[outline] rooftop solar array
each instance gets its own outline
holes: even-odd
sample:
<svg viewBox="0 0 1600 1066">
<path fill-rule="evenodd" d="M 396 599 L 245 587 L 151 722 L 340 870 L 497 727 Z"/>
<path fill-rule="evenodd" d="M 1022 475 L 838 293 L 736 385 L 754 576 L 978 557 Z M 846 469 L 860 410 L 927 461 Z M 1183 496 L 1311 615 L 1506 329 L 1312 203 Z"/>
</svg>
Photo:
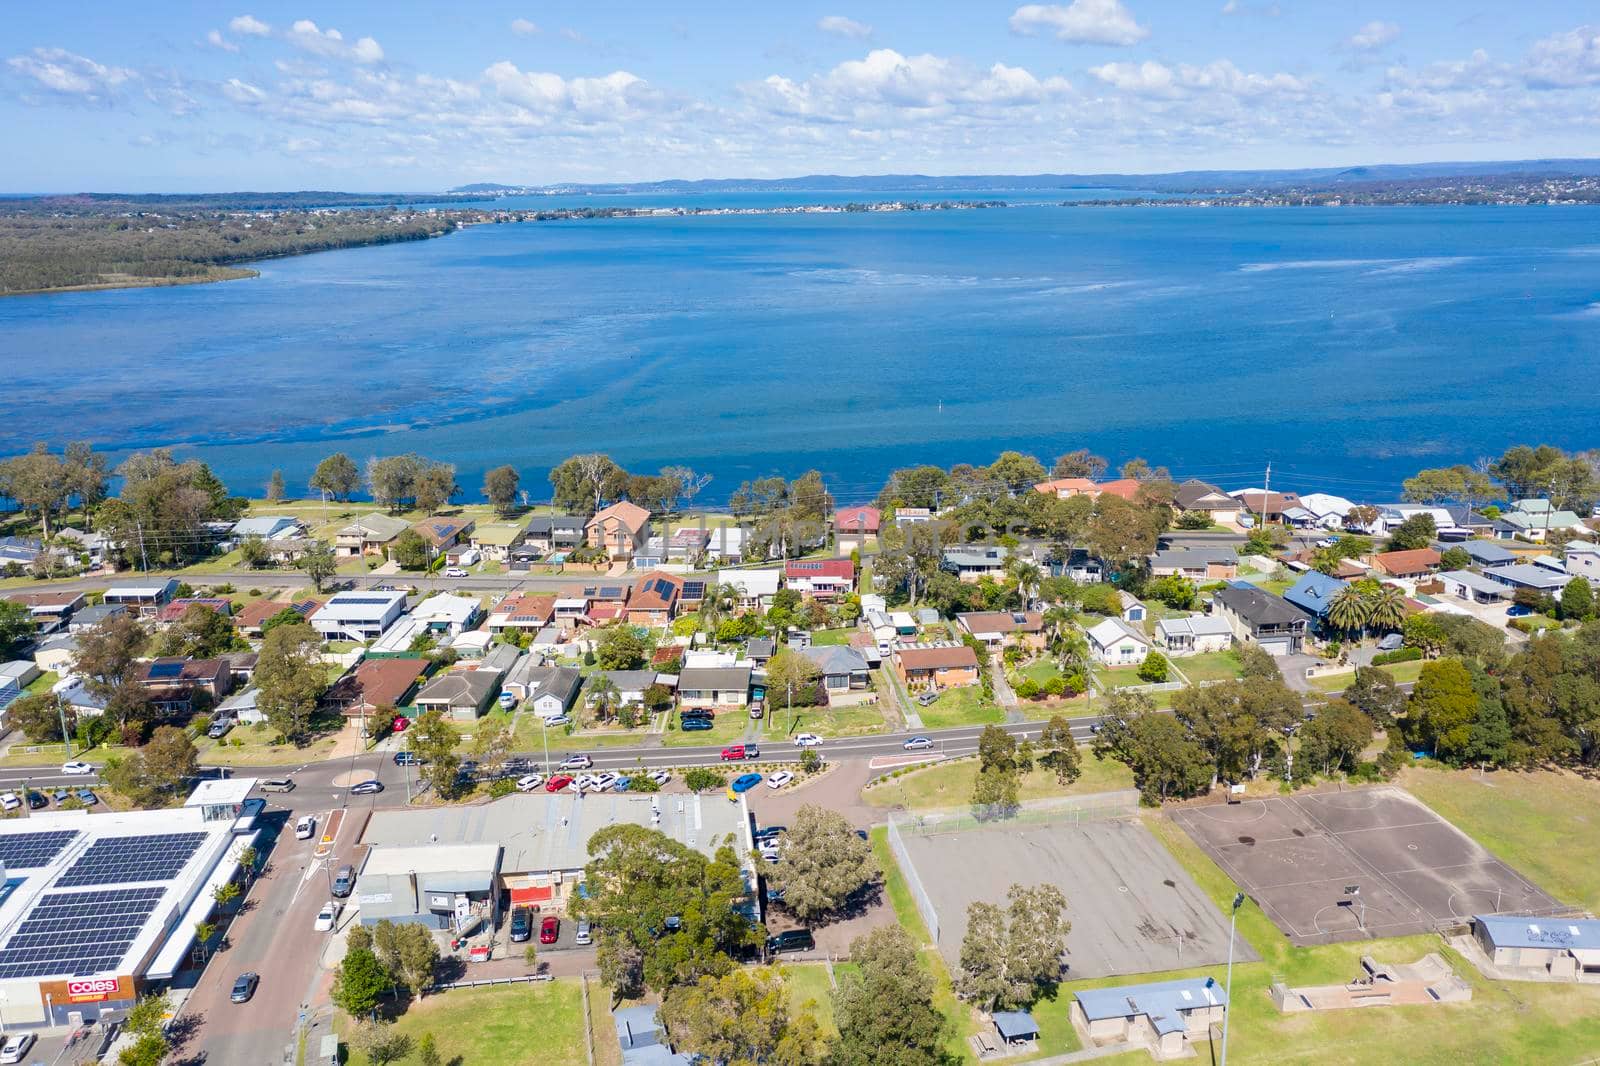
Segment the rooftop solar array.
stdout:
<svg viewBox="0 0 1600 1066">
<path fill-rule="evenodd" d="M 7 870 L 39 868 L 46 866 L 78 835 L 73 829 L 42 832 L 0 836 L 0 862 Z"/>
<path fill-rule="evenodd" d="M 67 974 L 82 976 L 117 970 L 125 953 L 166 891 L 165 886 L 78 892 L 53 892 L 45 894 L 0 951 L 0 980 Z"/>
<path fill-rule="evenodd" d="M 61 888 L 106 884 L 170 880 L 176 876 L 207 836 L 201 832 L 102 838 L 96 841 L 56 883 Z"/>
<path fill-rule="evenodd" d="M 392 602 L 393 597 L 362 597 L 340 596 L 335 603 L 331 603 L 330 606 L 341 606 L 356 605 L 375 606 L 386 605 Z"/>
<path fill-rule="evenodd" d="M 688 581 L 683 584 L 682 599 L 691 600 L 703 599 L 705 594 L 706 584 L 704 581 Z"/>
</svg>

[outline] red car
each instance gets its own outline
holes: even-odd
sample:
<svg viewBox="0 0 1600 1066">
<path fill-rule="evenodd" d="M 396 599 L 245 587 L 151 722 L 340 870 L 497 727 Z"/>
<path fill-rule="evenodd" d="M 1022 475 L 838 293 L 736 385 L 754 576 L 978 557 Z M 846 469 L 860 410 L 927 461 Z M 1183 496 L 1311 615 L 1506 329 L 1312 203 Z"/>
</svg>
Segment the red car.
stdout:
<svg viewBox="0 0 1600 1066">
<path fill-rule="evenodd" d="M 560 923 L 559 918 L 555 916 L 547 916 L 541 921 L 540 940 L 541 945 L 552 945 L 557 943 L 559 937 Z"/>
<path fill-rule="evenodd" d="M 545 790 L 550 793 L 558 792 L 570 785 L 573 779 L 570 775 L 555 775 L 548 780 L 545 786 Z"/>
<path fill-rule="evenodd" d="M 726 761 L 735 761 L 749 758 L 752 759 L 760 757 L 759 747 L 753 744 L 747 745 L 741 744 L 724 748 L 721 753 L 721 760 Z"/>
</svg>

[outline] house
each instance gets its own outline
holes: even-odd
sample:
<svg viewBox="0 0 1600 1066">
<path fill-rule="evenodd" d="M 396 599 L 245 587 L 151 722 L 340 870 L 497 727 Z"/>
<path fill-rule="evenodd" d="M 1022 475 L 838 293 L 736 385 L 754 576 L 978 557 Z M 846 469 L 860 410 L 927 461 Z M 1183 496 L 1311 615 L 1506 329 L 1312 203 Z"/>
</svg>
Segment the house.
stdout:
<svg viewBox="0 0 1600 1066">
<path fill-rule="evenodd" d="M 1134 595 L 1124 590 L 1119 590 L 1118 595 L 1120 606 L 1120 616 L 1123 620 L 1137 625 L 1142 623 L 1146 618 L 1147 610 L 1144 604 Z"/>
<path fill-rule="evenodd" d="M 437 593 L 423 600 L 410 612 L 410 616 L 428 631 L 436 634 L 455 635 L 473 628 L 482 613 L 479 598 L 445 593 Z"/>
<path fill-rule="evenodd" d="M 1568 531 L 1583 535 L 1591 533 L 1579 515 L 1572 511 L 1555 508 L 1547 499 L 1526 499 L 1515 502 L 1510 510 L 1502 513 L 1494 524 L 1494 536 L 1500 540 L 1523 539 L 1542 544 L 1550 531 Z"/>
<path fill-rule="evenodd" d="M 91 569 L 98 569 L 104 564 L 105 554 L 109 545 L 104 535 L 98 532 L 89 532 L 68 526 L 57 531 L 56 539 L 64 543 L 71 542 L 68 551 L 74 551 L 85 557 L 88 565 Z"/>
<path fill-rule="evenodd" d="M 536 516 L 526 523 L 522 544 L 541 555 L 572 550 L 584 545 L 586 540 L 586 519 L 576 516 Z"/>
<path fill-rule="evenodd" d="M 603 679 L 609 681 L 614 688 L 621 703 L 643 704 L 647 689 L 658 683 L 658 673 L 650 669 L 634 670 L 595 671 L 589 678 L 591 689 Z"/>
<path fill-rule="evenodd" d="M 681 707 L 711 708 L 742 707 L 748 705 L 752 667 L 747 663 L 740 665 L 718 666 L 686 666 L 680 671 L 678 683 L 679 703 Z"/>
<path fill-rule="evenodd" d="M 1156 628 L 1156 643 L 1163 648 L 1169 657 L 1224 651 L 1232 647 L 1233 633 L 1227 622 L 1219 618 L 1195 614 L 1184 617 L 1158 620 Z"/>
<path fill-rule="evenodd" d="M 324 695 L 323 703 L 338 709 L 346 718 L 357 718 L 403 707 L 407 704 L 430 666 L 429 661 L 421 658 L 394 657 L 381 659 L 365 659 L 339 679 Z"/>
<path fill-rule="evenodd" d="M 1231 547 L 1216 548 L 1162 549 L 1149 555 L 1150 574 L 1154 577 L 1177 575 L 1198 582 L 1221 580 L 1231 581 L 1237 577 L 1238 555 Z"/>
<path fill-rule="evenodd" d="M 885 649 L 891 648 L 899 636 L 898 628 L 893 619 L 887 612 L 871 608 L 863 613 L 860 624 L 866 628 L 873 638 L 875 645 L 880 648 Z"/>
<path fill-rule="evenodd" d="M 933 515 L 931 509 L 918 507 L 904 507 L 895 509 L 894 516 L 895 525 L 901 528 L 913 525 L 924 524 L 932 521 Z"/>
<path fill-rule="evenodd" d="M 1432 548 L 1417 549 L 1385 552 L 1374 554 L 1370 560 L 1372 569 L 1383 575 L 1394 578 L 1415 580 L 1426 577 L 1438 569 L 1441 561 L 1441 553 Z"/>
<path fill-rule="evenodd" d="M 1453 570 L 1440 573 L 1438 579 L 1443 587 L 1444 594 L 1467 602 L 1486 605 L 1493 604 L 1510 596 L 1511 592 L 1508 586 L 1471 571 L 1463 570 Z"/>
<path fill-rule="evenodd" d="M 419 714 L 431 710 L 441 710 L 446 717 L 460 721 L 473 721 L 481 717 L 491 709 L 501 690 L 501 673 L 495 670 L 464 670 L 438 675 L 428 682 L 416 695 L 414 704 Z"/>
<path fill-rule="evenodd" d="M 209 696 L 208 705 L 213 706 L 232 691 L 233 673 L 229 664 L 222 659 L 186 660 L 176 657 L 161 657 L 145 665 L 138 681 L 148 691 L 151 703 L 160 714 L 170 716 L 190 714 L 199 709 L 195 697 L 199 692 Z"/>
<path fill-rule="evenodd" d="M 386 555 L 391 544 L 400 534 L 410 527 L 410 523 L 400 518 L 372 511 L 338 530 L 335 537 L 335 555 L 344 558 L 357 558 L 366 555 Z"/>
<path fill-rule="evenodd" d="M 675 615 L 683 586 L 682 578 L 659 571 L 652 571 L 642 576 L 634 586 L 626 602 L 626 618 L 631 625 L 651 627 L 667 625 Z"/>
<path fill-rule="evenodd" d="M 511 594 L 494 606 L 489 613 L 487 626 L 490 633 L 497 635 L 508 630 L 537 632 L 550 624 L 554 618 L 556 595 Z"/>
<path fill-rule="evenodd" d="M 1178 485 L 1174 495 L 1174 505 L 1179 511 L 1206 513 L 1214 524 L 1230 524 L 1236 522 L 1240 508 L 1239 502 L 1216 486 L 1196 479 L 1190 479 Z"/>
<path fill-rule="evenodd" d="M 555 622 L 571 627 L 580 622 L 587 624 L 600 624 L 618 619 L 624 615 L 631 590 L 631 584 L 611 582 L 571 586 L 562 589 L 555 602 Z"/>
<path fill-rule="evenodd" d="M 1348 582 L 1313 570 L 1305 573 L 1282 595 L 1284 600 L 1306 612 L 1320 622 L 1326 618 L 1330 604 L 1340 591 L 1348 586 Z"/>
<path fill-rule="evenodd" d="M 181 620 L 190 607 L 202 607 L 224 617 L 232 617 L 232 602 L 226 598 L 214 597 L 180 597 L 164 605 L 156 615 L 156 622 L 160 625 L 170 625 Z"/>
<path fill-rule="evenodd" d="M 798 653 L 816 664 L 822 672 L 821 682 L 831 705 L 843 705 L 867 698 L 872 689 L 869 665 L 858 649 L 844 645 L 813 646 L 798 650 Z"/>
<path fill-rule="evenodd" d="M 1284 512 L 1289 509 L 1301 506 L 1299 496 L 1293 493 L 1272 492 L 1264 489 L 1243 489 L 1230 493 L 1239 503 L 1242 514 L 1266 523 L 1282 523 L 1284 519 Z"/>
<path fill-rule="evenodd" d="M 664 540 L 664 557 L 668 562 L 689 563 L 696 563 L 704 557 L 711 537 L 710 530 L 694 527 L 681 527 Z"/>
<path fill-rule="evenodd" d="M 38 539 L 13 536 L 2 536 L 0 540 L 0 568 L 13 566 L 23 568 L 32 567 L 43 553 L 43 543 Z"/>
<path fill-rule="evenodd" d="M 739 595 L 736 611 L 741 614 L 750 611 L 764 611 L 771 606 L 772 601 L 779 589 L 783 570 L 773 569 L 723 570 L 714 575 L 714 584 L 735 588 Z"/>
<path fill-rule="evenodd" d="M 877 508 L 869 506 L 841 508 L 834 513 L 835 530 L 840 535 L 850 535 L 863 536 L 876 535 L 879 531 L 881 520 L 881 513 Z"/>
<path fill-rule="evenodd" d="M 980 668 L 975 652 L 964 644 L 940 643 L 919 643 L 896 648 L 893 654 L 894 665 L 903 683 L 914 689 L 938 691 L 954 687 L 968 687 L 979 683 Z"/>
<path fill-rule="evenodd" d="M 774 655 L 776 650 L 776 643 L 772 638 L 762 637 L 751 637 L 746 640 L 745 647 L 745 657 L 751 661 L 756 667 L 764 667 Z"/>
<path fill-rule="evenodd" d="M 854 590 L 855 570 L 853 561 L 848 558 L 830 559 L 807 559 L 789 560 L 785 565 L 785 575 L 787 587 L 811 598 L 821 601 L 829 601 L 841 598 Z"/>
<path fill-rule="evenodd" d="M 1472 935 L 1492 965 L 1501 968 L 1556 979 L 1574 980 L 1580 976 L 1600 976 L 1600 920 L 1592 918 L 1567 918 L 1502 914 L 1474 916 L 1471 921 Z"/>
<path fill-rule="evenodd" d="M 1051 575 L 1066 577 L 1079 584 L 1097 584 L 1105 581 L 1105 567 L 1103 562 L 1083 548 L 1073 548 L 1062 557 L 1050 560 L 1047 566 Z M 998 573 L 992 576 L 1000 577 Z"/>
<path fill-rule="evenodd" d="M 1089 1046 L 1127 1043 L 1142 1044 L 1158 1061 L 1195 1054 L 1190 1044 L 1206 1044 L 1212 1026 L 1222 1024 L 1228 1002 L 1225 990 L 1211 977 L 1195 977 L 1169 981 L 1081 990 L 1076 992 L 1069 1016 Z"/>
<path fill-rule="evenodd" d="M 1085 631 L 1091 652 L 1097 661 L 1107 666 L 1127 666 L 1141 664 L 1152 649 L 1152 640 L 1140 629 L 1120 617 L 1106 619 Z"/>
<path fill-rule="evenodd" d="M 175 597 L 180 583 L 175 577 L 159 584 L 115 586 L 107 589 L 102 598 L 102 605 L 120 605 L 145 617 L 154 617 L 161 608 Z"/>
<path fill-rule="evenodd" d="M 65 624 L 74 613 L 86 605 L 86 595 L 76 591 L 46 591 L 40 592 L 13 594 L 5 598 L 12 602 L 19 603 L 28 608 L 31 619 L 43 629 L 50 630 Z"/>
<path fill-rule="evenodd" d="M 737 564 L 744 561 L 745 545 L 745 530 L 737 526 L 723 525 L 710 530 L 705 549 L 705 555 L 708 560 L 725 564 Z"/>
<path fill-rule="evenodd" d="M 246 517 L 235 523 L 231 530 L 231 538 L 238 542 L 254 537 L 266 541 L 304 538 L 307 533 L 306 528 L 296 518 L 289 516 Z"/>
<path fill-rule="evenodd" d="M 1479 540 L 1471 540 L 1458 544 L 1447 544 L 1437 541 L 1433 546 L 1442 553 L 1449 547 L 1458 547 L 1467 553 L 1473 566 L 1486 567 L 1503 565 L 1516 562 L 1519 558 L 1517 554 L 1491 541 Z"/>
<path fill-rule="evenodd" d="M 1563 547 L 1563 566 L 1565 571 L 1575 576 L 1584 576 L 1592 584 L 1600 579 L 1600 547 L 1592 543 L 1572 541 Z"/>
<path fill-rule="evenodd" d="M 1347 498 L 1325 493 L 1310 493 L 1300 496 L 1299 507 L 1313 516 L 1314 524 L 1322 528 L 1333 530 L 1343 529 L 1346 518 L 1356 505 Z"/>
<path fill-rule="evenodd" d="M 967 545 L 945 548 L 942 554 L 942 569 L 955 574 L 963 582 L 975 583 L 985 577 L 1004 578 L 1010 551 L 1003 545 Z"/>
<path fill-rule="evenodd" d="M 1213 613 L 1228 623 L 1237 641 L 1253 641 L 1273 656 L 1300 654 L 1311 619 L 1304 611 L 1282 599 L 1253 586 L 1235 584 L 1215 592 L 1213 599 Z"/>
<path fill-rule="evenodd" d="M 602 549 L 610 559 L 629 560 L 641 549 L 648 537 L 651 512 L 628 501 L 620 501 L 597 512 L 585 525 L 586 543 L 593 548 Z"/>
<path fill-rule="evenodd" d="M 112 618 L 130 614 L 128 608 L 120 604 L 102 604 L 89 605 L 77 611 L 68 622 L 68 631 L 74 633 L 82 632 Z"/>
<path fill-rule="evenodd" d="M 584 683 L 584 677 L 576 667 L 545 665 L 538 654 L 526 653 L 517 659 L 506 677 L 504 688 L 523 702 L 524 708 L 542 719 L 565 714 L 572 708 Z"/>
<path fill-rule="evenodd" d="M 234 625 L 245 636 L 260 639 L 263 635 L 263 627 L 267 621 L 285 610 L 292 610 L 304 619 L 308 619 L 321 605 L 314 599 L 305 599 L 293 602 L 262 599 L 250 600 L 234 617 Z"/>
<path fill-rule="evenodd" d="M 75 633 L 65 632 L 52 635 L 36 643 L 33 652 L 33 660 L 40 670 L 64 674 L 68 673 L 71 669 L 77 654 L 78 639 Z"/>
<path fill-rule="evenodd" d="M 252 686 L 235 692 L 214 709 L 213 718 L 224 718 L 231 719 L 240 724 L 251 725 L 263 723 L 267 720 L 265 712 L 260 709 L 258 703 L 260 689 Z"/>
<path fill-rule="evenodd" d="M 335 593 L 310 619 L 310 624 L 325 640 L 361 643 L 378 638 L 405 613 L 406 593 L 398 591 L 352 590 Z"/>
<path fill-rule="evenodd" d="M 656 1006 L 643 1005 L 617 1008 L 613 1013 L 614 1026 L 622 1055 L 622 1066 L 688 1066 L 692 1060 L 688 1055 L 672 1052 L 664 1029 L 658 1020 Z"/>
<path fill-rule="evenodd" d="M 1051 480 L 1034 485 L 1034 491 L 1055 496 L 1059 499 L 1066 499 L 1080 495 L 1095 499 L 1104 494 L 1116 496 L 1131 501 L 1136 497 L 1141 483 L 1133 478 L 1124 478 L 1103 482 L 1095 482 L 1081 476 Z"/>
<path fill-rule="evenodd" d="M 427 518 L 414 524 L 410 527 L 421 536 L 427 545 L 429 559 L 435 559 L 467 538 L 475 530 L 475 520 L 465 517 L 436 517 Z"/>
<path fill-rule="evenodd" d="M 476 526 L 467 538 L 469 544 L 478 550 L 483 558 L 503 563 L 508 560 L 511 550 L 521 545 L 529 522 L 523 519 L 492 522 Z"/>
<path fill-rule="evenodd" d="M 993 650 L 1009 645 L 1023 646 L 1035 651 L 1043 650 L 1045 642 L 1043 615 L 1036 611 L 1013 612 L 969 612 L 956 615 L 956 620 L 962 629 Z"/>
<path fill-rule="evenodd" d="M 1572 575 L 1555 573 L 1547 568 L 1528 563 L 1517 563 L 1503 566 L 1492 567 L 1484 570 L 1482 576 L 1513 590 L 1525 588 L 1557 595 L 1572 579 Z"/>
</svg>

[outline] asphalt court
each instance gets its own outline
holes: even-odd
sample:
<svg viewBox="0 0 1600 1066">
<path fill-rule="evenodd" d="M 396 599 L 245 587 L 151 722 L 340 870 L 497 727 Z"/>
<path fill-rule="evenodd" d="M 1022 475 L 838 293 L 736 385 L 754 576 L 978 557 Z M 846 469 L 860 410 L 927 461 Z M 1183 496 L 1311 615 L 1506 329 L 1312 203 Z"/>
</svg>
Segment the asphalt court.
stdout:
<svg viewBox="0 0 1600 1066">
<path fill-rule="evenodd" d="M 1485 912 L 1547 913 L 1565 910 L 1562 905 L 1406 792 L 1390 787 L 1190 807 L 1172 812 L 1186 833 L 1246 891 L 1296 944 L 1310 944 L 1427 932 Z"/>
</svg>

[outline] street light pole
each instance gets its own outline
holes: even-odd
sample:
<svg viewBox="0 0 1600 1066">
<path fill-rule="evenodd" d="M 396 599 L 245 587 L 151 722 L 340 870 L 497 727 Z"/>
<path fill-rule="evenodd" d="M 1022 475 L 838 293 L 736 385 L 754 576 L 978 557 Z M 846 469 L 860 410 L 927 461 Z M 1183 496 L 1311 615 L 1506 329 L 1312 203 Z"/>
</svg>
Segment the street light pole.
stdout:
<svg viewBox="0 0 1600 1066">
<path fill-rule="evenodd" d="M 1224 1012 L 1224 1022 L 1220 1066 L 1226 1066 L 1228 1045 L 1229 1021 L 1231 1017 L 1232 1000 L 1231 995 L 1231 978 L 1234 954 L 1234 948 L 1237 914 L 1245 899 L 1244 893 L 1238 892 L 1233 899 L 1230 926 L 1229 952 L 1227 965 Z"/>
</svg>

